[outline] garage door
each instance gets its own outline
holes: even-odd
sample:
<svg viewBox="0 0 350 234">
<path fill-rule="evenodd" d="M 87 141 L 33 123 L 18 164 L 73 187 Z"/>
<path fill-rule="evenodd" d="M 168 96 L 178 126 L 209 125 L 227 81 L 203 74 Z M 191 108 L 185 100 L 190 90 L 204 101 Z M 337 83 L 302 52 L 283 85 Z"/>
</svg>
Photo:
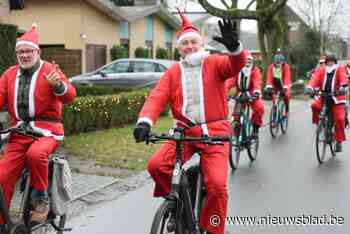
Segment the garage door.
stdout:
<svg viewBox="0 0 350 234">
<path fill-rule="evenodd" d="M 105 45 L 87 44 L 86 47 L 86 71 L 89 72 L 93 71 L 102 66 L 106 64 L 107 55 L 106 57 L 107 46 Z"/>
</svg>

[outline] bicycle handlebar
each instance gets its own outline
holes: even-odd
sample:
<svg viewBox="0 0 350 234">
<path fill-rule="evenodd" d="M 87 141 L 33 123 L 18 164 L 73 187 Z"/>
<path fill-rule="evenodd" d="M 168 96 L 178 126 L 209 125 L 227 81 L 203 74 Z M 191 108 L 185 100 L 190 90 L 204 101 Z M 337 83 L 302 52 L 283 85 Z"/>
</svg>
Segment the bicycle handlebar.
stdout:
<svg viewBox="0 0 350 234">
<path fill-rule="evenodd" d="M 165 140 L 169 140 L 181 142 L 195 142 L 207 144 L 217 144 L 220 142 L 226 141 L 230 141 L 232 139 L 228 136 L 213 136 L 193 137 L 183 136 L 180 134 L 175 133 L 172 135 L 168 134 L 164 134 L 158 135 L 154 133 L 151 133 L 146 143 L 147 144 L 148 142 L 155 143 L 159 141 Z"/>
</svg>

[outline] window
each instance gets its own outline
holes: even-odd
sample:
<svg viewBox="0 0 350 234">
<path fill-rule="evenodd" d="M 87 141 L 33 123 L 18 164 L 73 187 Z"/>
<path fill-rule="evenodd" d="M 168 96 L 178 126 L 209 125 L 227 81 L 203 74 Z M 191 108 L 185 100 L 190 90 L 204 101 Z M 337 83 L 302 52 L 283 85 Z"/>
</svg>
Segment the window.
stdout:
<svg viewBox="0 0 350 234">
<path fill-rule="evenodd" d="M 154 63 L 142 62 L 135 62 L 134 67 L 134 72 L 156 72 L 156 67 Z"/>
<path fill-rule="evenodd" d="M 119 63 L 114 63 L 107 66 L 101 70 L 102 72 L 106 74 L 119 73 L 125 73 L 129 72 L 130 64 L 129 62 L 117 62 Z"/>
<path fill-rule="evenodd" d="M 168 69 L 166 67 L 160 64 L 158 64 L 158 70 L 157 68 L 158 72 L 164 72 Z"/>
</svg>

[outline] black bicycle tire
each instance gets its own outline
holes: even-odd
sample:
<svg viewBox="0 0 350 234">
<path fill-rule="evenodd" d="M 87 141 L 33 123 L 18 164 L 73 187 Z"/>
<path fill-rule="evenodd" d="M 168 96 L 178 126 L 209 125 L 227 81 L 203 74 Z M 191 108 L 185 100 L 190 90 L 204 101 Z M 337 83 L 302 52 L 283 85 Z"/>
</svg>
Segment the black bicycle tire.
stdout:
<svg viewBox="0 0 350 234">
<path fill-rule="evenodd" d="M 231 140 L 229 143 L 229 161 L 231 169 L 234 171 L 238 168 L 240 157 L 240 149 L 237 150 L 237 143 L 239 140 L 239 136 L 241 132 L 242 131 L 239 131 L 238 136 L 234 136 L 233 129 L 232 130 L 233 126 L 232 128 L 233 122 L 231 125 Z M 233 145 L 236 144 L 236 146 Z"/>
<path fill-rule="evenodd" d="M 282 119 L 280 123 L 281 130 L 282 134 L 285 134 L 287 132 L 289 121 L 289 115 L 284 116 L 283 114 L 281 117 Z M 283 102 L 283 107 L 286 108 L 286 106 Z M 286 111 L 285 109 L 284 111 Z"/>
<path fill-rule="evenodd" d="M 66 221 L 66 217 L 68 216 L 64 215 L 60 215 L 59 217 L 59 221 L 58 226 L 60 229 L 64 229 L 65 227 Z M 57 234 L 63 234 L 63 231 L 57 231 Z"/>
<path fill-rule="evenodd" d="M 277 120 L 273 121 L 273 118 L 274 112 L 278 111 L 275 109 L 277 109 L 276 105 L 273 105 L 270 111 L 269 122 L 270 133 L 273 139 L 274 138 L 277 136 L 278 132 L 278 130 L 279 126 Z M 272 125 L 274 124 L 272 123 L 275 123 L 274 128 L 277 130 L 274 130 Z"/>
<path fill-rule="evenodd" d="M 174 201 L 165 200 L 159 207 L 153 219 L 151 229 L 150 234 L 162 234 L 158 232 L 162 222 L 163 218 L 167 211 L 176 213 L 176 202 Z M 176 215 L 175 216 L 176 218 Z"/>
<path fill-rule="evenodd" d="M 319 146 L 319 142 L 320 132 L 325 130 L 324 124 L 323 121 L 320 121 L 317 126 L 316 133 L 316 137 L 315 141 L 316 145 L 316 157 L 319 163 L 321 164 L 323 163 L 325 159 L 327 143 L 326 144 L 326 139 L 323 140 L 323 150 L 322 155 L 321 157 Z M 326 134 L 324 132 L 324 138 L 326 138 Z"/>
</svg>

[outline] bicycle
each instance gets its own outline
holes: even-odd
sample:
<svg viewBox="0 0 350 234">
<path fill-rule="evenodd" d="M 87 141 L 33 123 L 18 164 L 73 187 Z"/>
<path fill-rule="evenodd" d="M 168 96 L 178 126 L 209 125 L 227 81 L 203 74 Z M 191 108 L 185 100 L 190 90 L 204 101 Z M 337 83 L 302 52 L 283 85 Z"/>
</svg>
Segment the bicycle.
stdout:
<svg viewBox="0 0 350 234">
<path fill-rule="evenodd" d="M 333 157 L 336 156 L 335 149 L 335 145 L 334 130 L 332 112 L 332 104 L 326 101 L 326 99 L 332 97 L 333 95 L 337 95 L 337 93 L 327 93 L 320 90 L 315 94 L 324 100 L 323 102 L 321 111 L 319 115 L 319 121 L 317 125 L 316 132 L 316 154 L 318 162 L 321 164 L 324 162 L 325 158 L 327 145 L 329 145 L 330 151 Z"/>
<path fill-rule="evenodd" d="M 270 131 L 272 138 L 276 137 L 279 131 L 279 126 L 281 129 L 282 134 L 285 134 L 287 130 L 288 126 L 288 122 L 289 116 L 288 118 L 287 112 L 285 103 L 283 99 L 284 98 L 284 94 L 283 92 L 279 90 L 272 99 L 272 107 L 270 113 L 269 119 L 269 123 Z"/>
<path fill-rule="evenodd" d="M 253 129 L 252 124 L 250 120 L 251 114 L 249 102 L 255 101 L 258 97 L 254 96 L 249 96 L 247 92 L 243 92 L 237 97 L 230 98 L 237 102 L 235 109 L 236 113 L 234 113 L 238 116 L 237 120 L 234 119 L 231 123 L 231 138 L 229 150 L 229 160 L 232 170 L 237 170 L 240 158 L 240 153 L 245 149 L 247 149 L 248 156 L 251 162 L 256 160 L 258 154 L 259 142 L 259 137 L 252 137 Z"/>
<path fill-rule="evenodd" d="M 29 172 L 28 168 L 25 168 L 22 173 L 20 180 L 20 185 L 21 201 L 19 211 L 19 222 L 16 223 L 10 215 L 9 207 L 8 209 L 5 205 L 3 191 L 0 185 L 0 212 L 3 216 L 5 220 L 7 233 L 14 234 L 47 233 L 49 223 L 57 233 L 57 234 L 61 234 L 66 231 L 71 231 L 71 228 L 65 228 L 66 219 L 66 215 L 55 215 L 52 211 L 51 205 L 50 208 L 47 220 L 45 222 L 36 224 L 33 225 L 31 221 L 31 202 L 30 197 L 32 190 L 30 183 L 30 179 Z M 28 132 L 21 128 L 9 128 L 7 129 L 0 130 L 0 135 L 4 134 L 15 133 L 30 137 L 36 139 L 43 136 L 35 132 Z M 49 188 L 52 183 L 53 167 L 53 163 L 56 159 L 65 157 L 61 155 L 56 155 L 52 154 L 49 158 Z M 49 201 L 51 201 L 51 195 L 49 192 Z"/>
<path fill-rule="evenodd" d="M 198 142 L 206 144 L 223 144 L 223 141 L 230 141 L 230 137 L 210 137 L 206 136 L 202 137 L 188 137 L 184 135 L 184 128 L 174 128 L 174 134 L 172 135 L 163 134 L 158 136 L 152 133 L 146 144 L 149 142 L 155 143 L 160 141 L 169 140 L 176 142 L 176 158 L 172 175 L 171 184 L 171 192 L 166 196 L 164 201 L 157 210 L 153 220 L 150 233 L 153 234 L 173 233 L 178 234 L 199 234 L 200 230 L 198 225 L 202 207 L 206 193 L 202 173 L 200 167 L 200 153 L 196 153 L 187 161 L 183 164 L 182 157 L 183 142 Z"/>
</svg>

